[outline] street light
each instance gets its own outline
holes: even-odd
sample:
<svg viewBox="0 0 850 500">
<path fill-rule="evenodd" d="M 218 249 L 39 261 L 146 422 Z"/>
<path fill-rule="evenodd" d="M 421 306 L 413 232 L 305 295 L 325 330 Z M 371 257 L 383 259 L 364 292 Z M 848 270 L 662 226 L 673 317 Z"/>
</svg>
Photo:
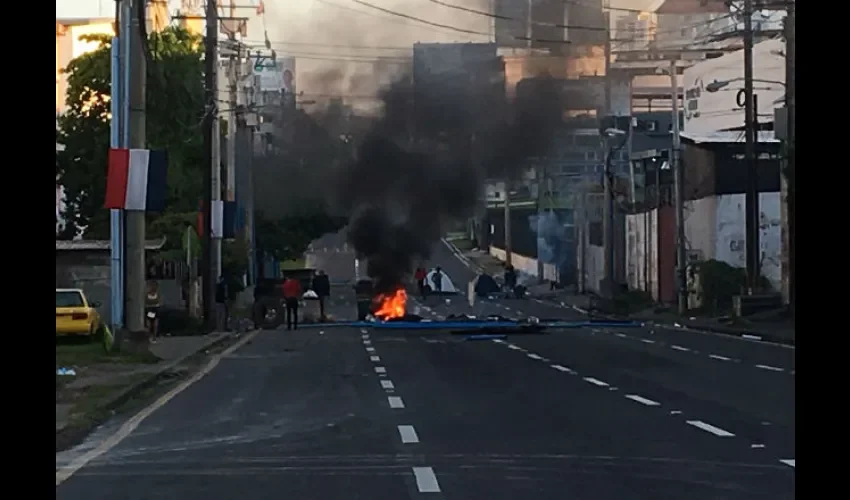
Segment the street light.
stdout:
<svg viewBox="0 0 850 500">
<path fill-rule="evenodd" d="M 744 78 L 739 77 L 728 80 L 716 80 L 710 83 L 705 86 L 705 91 L 713 93 L 719 91 L 726 87 L 731 83 L 744 80 Z M 787 85 L 783 82 L 771 80 L 757 79 L 753 79 L 753 82 L 772 84 L 780 85 L 784 87 Z"/>
</svg>

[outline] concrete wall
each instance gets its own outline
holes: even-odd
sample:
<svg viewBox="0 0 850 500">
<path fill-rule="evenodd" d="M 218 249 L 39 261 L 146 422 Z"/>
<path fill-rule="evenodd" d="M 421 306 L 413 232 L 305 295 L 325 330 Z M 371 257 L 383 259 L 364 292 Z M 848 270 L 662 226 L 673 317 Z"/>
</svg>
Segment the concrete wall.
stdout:
<svg viewBox="0 0 850 500">
<path fill-rule="evenodd" d="M 699 260 L 716 259 L 735 267 L 746 268 L 745 194 L 729 194 L 731 195 L 712 196 L 692 201 L 686 203 L 685 216 L 685 228 L 687 249 L 690 255 Z M 760 211 L 760 228 L 761 274 L 768 279 L 775 290 L 781 290 L 782 276 L 781 193 L 759 193 Z"/>
<path fill-rule="evenodd" d="M 658 210 L 651 211 L 635 214 L 626 215 L 626 279 L 630 290 L 640 290 L 650 293 L 654 299 L 658 301 L 659 286 L 657 269 L 658 265 L 658 241 L 657 234 Z"/>
<path fill-rule="evenodd" d="M 512 252 L 512 264 L 515 269 L 522 274 L 528 276 L 537 277 L 538 273 L 538 264 L 537 259 Z M 544 263 L 543 268 L 543 279 L 550 282 L 558 281 L 558 269 L 554 264 Z M 503 262 L 506 260 L 505 250 L 491 245 L 489 251 L 490 255 Z"/>
</svg>

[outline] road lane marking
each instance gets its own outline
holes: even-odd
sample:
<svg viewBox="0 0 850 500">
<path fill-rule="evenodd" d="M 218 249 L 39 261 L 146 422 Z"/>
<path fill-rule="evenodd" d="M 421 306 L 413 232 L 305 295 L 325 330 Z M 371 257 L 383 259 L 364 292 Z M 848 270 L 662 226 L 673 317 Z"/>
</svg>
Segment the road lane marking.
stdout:
<svg viewBox="0 0 850 500">
<path fill-rule="evenodd" d="M 571 369 L 562 365 L 554 364 L 550 366 L 557 370 L 562 372 L 574 374 L 575 372 Z"/>
<path fill-rule="evenodd" d="M 58 468 L 56 472 L 56 485 L 57 487 L 90 462 L 112 449 L 127 437 L 149 416 L 157 410 L 164 406 L 173 398 L 184 391 L 207 375 L 218 365 L 220 361 L 251 341 L 258 335 L 259 330 L 245 336 L 227 349 L 215 356 L 197 373 L 160 397 L 128 420 L 113 434 L 98 446 L 73 460 L 66 466 Z"/>
<path fill-rule="evenodd" d="M 370 346 L 367 346 L 366 349 L 366 351 L 371 353 L 375 352 L 375 348 Z"/>
<path fill-rule="evenodd" d="M 370 357 L 370 361 L 375 362 L 380 362 L 381 360 L 379 356 L 375 355 L 371 356 Z"/>
<path fill-rule="evenodd" d="M 496 343 L 501 344 L 505 344 L 504 340 L 500 339 L 493 339 L 493 342 Z"/>
<path fill-rule="evenodd" d="M 371 345 L 371 341 L 367 339 L 364 339 L 363 342 L 363 344 L 369 346 L 367 345 Z"/>
<path fill-rule="evenodd" d="M 391 408 L 405 408 L 405 406 L 401 397 L 395 396 L 389 396 L 388 399 L 389 404 Z"/>
<path fill-rule="evenodd" d="M 419 438 L 413 426 L 411 425 L 398 425 L 398 431 L 400 435 L 403 444 L 420 443 Z"/>
<path fill-rule="evenodd" d="M 630 394 L 625 396 L 626 398 L 645 405 L 648 406 L 660 406 L 660 403 L 640 396 L 638 395 Z"/>
<path fill-rule="evenodd" d="M 682 414 L 682 411 L 678 410 L 671 410 L 670 413 L 672 415 L 677 415 Z"/>
<path fill-rule="evenodd" d="M 615 333 L 616 336 L 622 338 L 627 338 L 628 336 L 626 334 L 620 333 Z"/>
<path fill-rule="evenodd" d="M 536 354 L 532 353 L 528 353 L 527 356 L 528 358 L 536 360 L 541 360 L 544 359 L 540 356 Z"/>
<path fill-rule="evenodd" d="M 751 444 L 751 448 L 754 449 L 761 449 L 765 448 L 765 445 L 763 444 Z"/>
<path fill-rule="evenodd" d="M 758 364 L 754 367 L 761 369 L 771 371 L 782 372 L 786 371 L 782 368 L 768 365 Z"/>
<path fill-rule="evenodd" d="M 606 387 L 610 385 L 607 383 L 592 377 L 585 377 L 582 379 L 590 383 L 601 387 Z"/>
<path fill-rule="evenodd" d="M 791 467 L 795 468 L 795 459 L 781 459 L 780 462 Z"/>
<path fill-rule="evenodd" d="M 655 342 L 654 340 L 648 339 L 641 339 L 641 342 L 649 344 L 654 344 Z"/>
<path fill-rule="evenodd" d="M 705 431 L 715 435 L 719 437 L 734 437 L 734 434 L 725 430 L 706 423 L 698 420 L 691 420 L 687 422 L 688 424 Z"/>
<path fill-rule="evenodd" d="M 708 356 L 712 359 L 724 361 L 731 361 L 731 358 L 730 358 L 723 356 L 712 354 L 711 354 Z"/>
<path fill-rule="evenodd" d="M 392 381 L 388 380 L 382 380 L 380 381 L 382 388 L 387 389 L 394 389 L 394 385 Z"/>
<path fill-rule="evenodd" d="M 377 366 L 373 368 L 375 372 L 381 374 L 385 374 L 386 372 L 386 368 L 382 366 Z"/>
<path fill-rule="evenodd" d="M 440 487 L 435 474 L 431 467 L 412 467 L 415 477 L 417 486 L 419 493 L 440 493 L 441 491 Z"/>
<path fill-rule="evenodd" d="M 686 352 L 689 352 L 690 350 L 689 348 L 681 346 L 675 345 L 671 345 L 671 348 L 675 350 Z"/>
<path fill-rule="evenodd" d="M 742 338 L 750 340 L 756 340 L 761 341 L 762 339 L 762 337 L 760 336 L 744 334 L 745 335 L 741 335 Z"/>
<path fill-rule="evenodd" d="M 507 346 L 509 349 L 516 350 L 521 350 L 523 349 L 515 345 L 511 344 L 507 344 Z"/>
<path fill-rule="evenodd" d="M 362 334 L 366 334 L 368 332 L 367 329 L 363 328 L 360 330 Z"/>
<path fill-rule="evenodd" d="M 369 335 L 368 334 L 365 334 L 361 335 L 361 338 L 365 340 L 365 339 L 369 339 Z"/>
</svg>

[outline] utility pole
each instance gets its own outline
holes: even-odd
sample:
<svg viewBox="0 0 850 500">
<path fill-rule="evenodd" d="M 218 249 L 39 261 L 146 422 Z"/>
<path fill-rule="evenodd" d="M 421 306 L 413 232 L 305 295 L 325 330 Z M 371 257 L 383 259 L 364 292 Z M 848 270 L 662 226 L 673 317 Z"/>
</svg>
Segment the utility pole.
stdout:
<svg viewBox="0 0 850 500">
<path fill-rule="evenodd" d="M 145 5 L 144 0 L 124 0 L 128 8 L 126 12 L 130 15 L 129 30 L 125 39 L 130 45 L 130 56 L 129 67 L 131 76 L 127 93 L 129 104 L 129 139 L 127 147 L 133 149 L 146 149 L 146 64 L 145 45 L 147 41 L 142 36 L 143 23 L 146 19 L 144 13 Z M 125 212 L 126 263 L 126 292 L 125 301 L 126 327 L 131 334 L 145 331 L 144 315 L 146 286 L 145 244 L 145 211 L 129 211 Z"/>
<path fill-rule="evenodd" d="M 228 80 L 229 102 L 227 125 L 226 189 L 226 201 L 235 201 L 235 170 L 236 156 L 235 152 L 236 130 L 237 112 L 236 114 L 237 102 L 237 68 L 239 60 L 239 50 L 236 38 L 236 29 L 232 29 L 228 33 L 228 38 L 231 43 L 228 65 Z M 234 0 L 230 0 L 230 13 L 231 23 L 234 23 L 235 8 Z M 230 25 L 232 28 L 236 27 L 235 23 Z"/>
<path fill-rule="evenodd" d="M 526 28 L 527 48 L 530 50 L 532 47 L 533 21 L 533 0 L 527 0 L 527 7 Z"/>
<path fill-rule="evenodd" d="M 548 189 L 546 167 L 544 162 L 540 162 L 536 167 L 536 174 L 538 187 L 537 190 L 537 225 L 536 229 L 537 243 L 537 262 L 538 284 L 542 284 L 545 282 L 544 277 L 544 264 L 541 255 L 541 249 L 540 240 L 543 236 L 543 217 L 545 212 L 544 205 L 545 193 Z"/>
<path fill-rule="evenodd" d="M 743 36 L 744 54 L 744 86 L 745 130 L 746 186 L 745 204 L 746 248 L 746 263 L 748 294 L 755 294 L 759 282 L 758 273 L 760 251 L 759 232 L 759 216 L 760 212 L 759 203 L 758 177 L 755 146 L 756 138 L 754 101 L 753 96 L 753 32 L 752 28 L 753 0 L 744 0 L 744 32 Z"/>
<path fill-rule="evenodd" d="M 788 271 L 789 303 L 792 319 L 795 314 L 795 166 L 796 145 L 795 140 L 796 92 L 795 72 L 796 60 L 796 41 L 795 26 L 796 22 L 795 1 L 791 0 L 787 6 L 787 14 L 785 26 L 786 36 L 786 121 L 787 125 L 786 136 L 786 150 L 787 160 L 785 176 L 787 186 L 786 191 L 788 244 Z"/>
<path fill-rule="evenodd" d="M 214 253 L 212 236 L 213 220 L 213 200 L 217 198 L 213 190 L 218 186 L 213 180 L 218 177 L 217 155 L 213 151 L 218 142 L 214 140 L 220 133 L 216 130 L 217 102 L 216 77 L 218 30 L 218 18 L 216 0 L 207 0 L 206 5 L 205 76 L 205 111 L 203 127 L 204 157 L 204 163 L 209 170 L 204 176 L 203 235 L 203 272 L 202 276 L 204 321 L 207 328 L 211 330 L 215 327 L 215 316 L 214 299 L 216 270 L 213 260 Z"/>
<path fill-rule="evenodd" d="M 680 161 L 680 149 L 681 145 L 680 136 L 679 109 L 679 88 L 677 70 L 677 62 L 674 58 L 670 63 L 669 71 L 671 80 L 672 116 L 672 147 L 670 156 L 671 166 L 674 177 L 675 209 L 677 265 L 677 280 L 678 296 L 677 304 L 679 314 L 684 314 L 687 310 L 687 285 L 686 280 L 687 266 L 685 242 L 684 211 L 684 175 L 683 166 Z"/>
<path fill-rule="evenodd" d="M 603 181 L 604 194 L 603 221 L 604 232 L 603 237 L 603 246 L 605 254 L 604 263 L 604 274 L 601 292 L 604 297 L 612 298 L 614 293 L 614 207 L 612 166 L 614 150 L 610 144 L 605 144 L 605 159 Z M 607 119 L 612 115 L 612 110 L 611 51 L 610 14 L 606 12 L 604 17 L 605 21 L 605 44 L 604 48 L 605 66 L 604 86 L 605 94 L 605 107 L 602 119 Z"/>
<path fill-rule="evenodd" d="M 512 265 L 512 253 L 511 230 L 511 180 L 506 171 L 504 179 L 504 236 L 505 258 L 505 264 L 508 266 Z"/>
</svg>

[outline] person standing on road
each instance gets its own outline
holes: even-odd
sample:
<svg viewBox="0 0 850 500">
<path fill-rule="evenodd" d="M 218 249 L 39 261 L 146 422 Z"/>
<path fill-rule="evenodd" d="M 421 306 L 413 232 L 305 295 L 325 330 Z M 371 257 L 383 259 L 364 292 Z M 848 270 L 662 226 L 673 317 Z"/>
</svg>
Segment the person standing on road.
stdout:
<svg viewBox="0 0 850 500">
<path fill-rule="evenodd" d="M 431 280 L 434 286 L 434 291 L 439 294 L 442 290 L 443 273 L 441 267 L 437 266 L 432 275 Z"/>
<path fill-rule="evenodd" d="M 424 298 L 425 296 L 425 290 L 427 274 L 425 268 L 420 266 L 416 270 L 414 275 L 414 279 L 416 280 L 420 296 Z"/>
<path fill-rule="evenodd" d="M 317 294 L 319 303 L 320 313 L 320 319 L 323 323 L 326 319 L 325 308 L 325 300 L 330 294 L 330 285 L 329 278 L 323 270 L 319 270 L 313 279 L 312 286 L 313 291 Z"/>
<path fill-rule="evenodd" d="M 297 330 L 298 322 L 298 314 L 299 300 L 302 294 L 302 290 L 300 282 L 296 279 L 292 278 L 286 278 L 282 286 L 286 313 L 287 330 Z"/>
</svg>

